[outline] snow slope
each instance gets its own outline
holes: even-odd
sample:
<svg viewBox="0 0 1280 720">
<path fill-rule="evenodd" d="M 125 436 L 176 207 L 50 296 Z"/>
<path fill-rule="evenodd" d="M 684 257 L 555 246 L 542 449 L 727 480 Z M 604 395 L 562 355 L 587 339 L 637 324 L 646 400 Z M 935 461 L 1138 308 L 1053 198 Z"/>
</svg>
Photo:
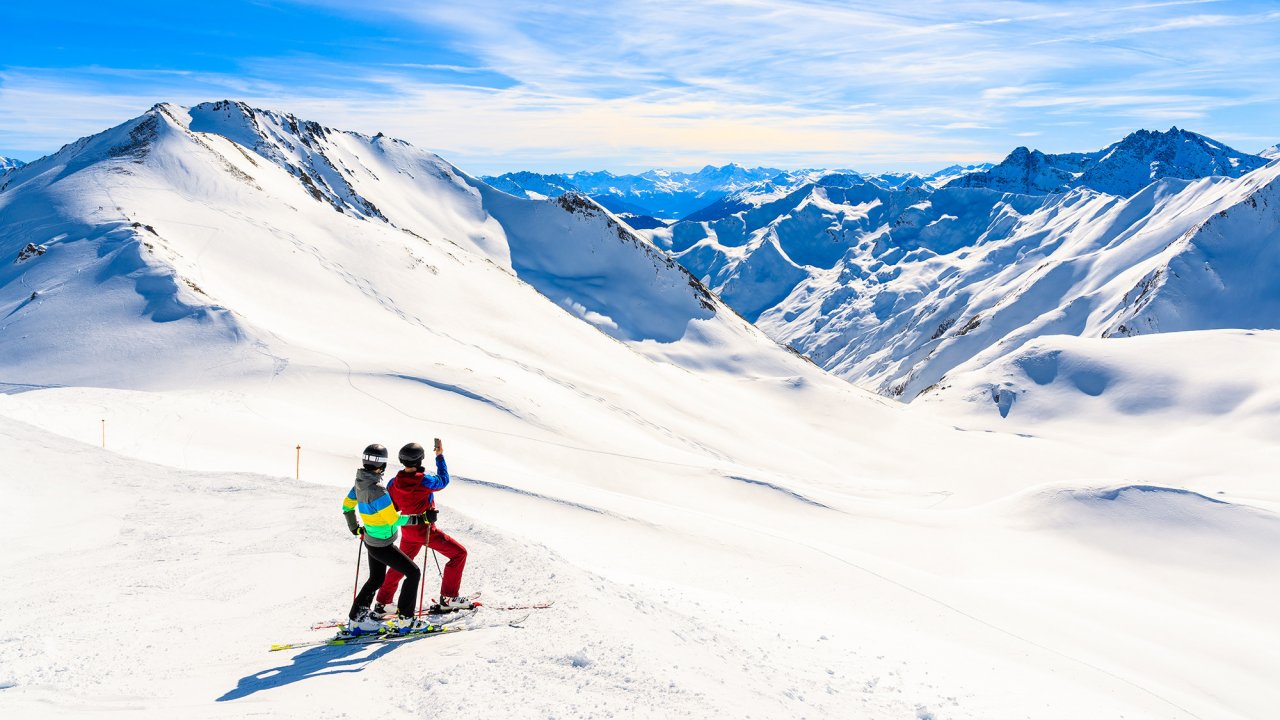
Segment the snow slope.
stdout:
<svg viewBox="0 0 1280 720">
<path fill-rule="evenodd" d="M 0 712 L 8 715 L 235 716 L 471 715 L 486 717 L 1012 717 L 1254 718 L 1273 708 L 1276 493 L 1266 471 L 1273 444 L 1254 435 L 1213 439 L 1234 461 L 1224 464 L 1189 442 L 1147 449 L 1129 429 L 1130 453 L 1081 446 L 1071 434 L 984 432 L 991 418 L 902 406 L 857 389 L 772 342 L 658 250 L 581 195 L 539 202 L 501 194 L 431 154 L 388 138 L 341 132 L 232 102 L 184 108 L 166 105 L 6 176 L 0 195 L 0 311 L 0 458 L 5 495 L 57 511 L 70 532 L 49 533 L 47 514 L 21 512 L 0 528 L 10 551 L 0 560 L 1 598 L 10 608 L 39 597 L 42 612 L 85 622 L 33 624 L 23 612 L 0 615 Z M 310 622 L 343 612 L 355 557 L 337 509 L 360 449 L 374 440 L 390 446 L 442 436 L 456 480 L 441 496 L 441 526 L 471 549 L 464 587 L 498 598 L 554 597 L 557 605 L 514 628 L 491 628 L 378 649 L 267 654 L 270 643 L 307 637 Z M 1223 557 L 1159 550 L 1209 538 Z M 65 592 L 66 576 L 85 578 L 83 591 Z"/>
</svg>

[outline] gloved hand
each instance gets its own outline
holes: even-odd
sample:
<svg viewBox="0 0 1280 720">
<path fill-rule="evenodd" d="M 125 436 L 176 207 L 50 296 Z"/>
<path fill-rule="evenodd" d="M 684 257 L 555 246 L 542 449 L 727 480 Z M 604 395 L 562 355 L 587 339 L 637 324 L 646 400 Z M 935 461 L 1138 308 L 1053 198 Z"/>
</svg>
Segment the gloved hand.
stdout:
<svg viewBox="0 0 1280 720">
<path fill-rule="evenodd" d="M 351 530 L 353 535 L 358 537 L 363 535 L 365 530 L 363 526 L 357 526 Z"/>
<path fill-rule="evenodd" d="M 423 524 L 433 524 L 437 521 L 438 515 L 438 511 L 435 509 L 429 509 L 420 514 Z"/>
</svg>

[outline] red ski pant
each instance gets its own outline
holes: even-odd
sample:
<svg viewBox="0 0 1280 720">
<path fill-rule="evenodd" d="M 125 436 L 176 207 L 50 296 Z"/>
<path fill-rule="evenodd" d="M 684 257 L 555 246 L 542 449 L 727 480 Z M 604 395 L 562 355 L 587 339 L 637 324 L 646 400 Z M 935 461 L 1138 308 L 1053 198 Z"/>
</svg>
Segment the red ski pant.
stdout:
<svg viewBox="0 0 1280 720">
<path fill-rule="evenodd" d="M 440 595 L 453 597 L 458 596 L 463 573 L 467 558 L 467 550 L 450 536 L 432 525 L 429 531 L 429 548 L 446 557 L 448 561 L 443 570 L 443 576 L 440 588 Z M 404 576 L 394 569 L 388 568 L 387 575 L 376 596 L 376 603 L 390 604 L 399 583 Z M 423 548 L 423 537 L 402 532 L 400 550 L 411 559 L 416 559 L 417 553 Z"/>
</svg>

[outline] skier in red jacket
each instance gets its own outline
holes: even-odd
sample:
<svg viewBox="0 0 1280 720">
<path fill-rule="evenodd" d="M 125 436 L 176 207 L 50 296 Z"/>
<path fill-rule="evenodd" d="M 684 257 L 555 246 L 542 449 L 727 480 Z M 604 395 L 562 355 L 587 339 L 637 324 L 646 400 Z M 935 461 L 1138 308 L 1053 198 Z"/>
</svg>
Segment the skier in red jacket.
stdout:
<svg viewBox="0 0 1280 720">
<path fill-rule="evenodd" d="M 467 556 L 467 550 L 435 525 L 437 515 L 433 492 L 446 488 L 450 480 L 441 442 L 437 437 L 434 443 L 437 474 L 426 474 L 422 466 L 425 456 L 424 448 L 416 443 L 407 444 L 399 451 L 399 460 L 404 467 L 387 485 L 387 490 L 400 513 L 409 515 L 420 514 L 427 520 L 426 524 L 405 526 L 401 532 L 400 550 L 410 558 L 415 558 L 424 545 L 446 557 L 448 561 L 444 568 L 439 598 L 430 612 L 466 609 L 474 606 L 471 601 L 458 595 Z M 375 613 L 384 613 L 404 575 L 390 568 L 376 596 Z"/>
</svg>

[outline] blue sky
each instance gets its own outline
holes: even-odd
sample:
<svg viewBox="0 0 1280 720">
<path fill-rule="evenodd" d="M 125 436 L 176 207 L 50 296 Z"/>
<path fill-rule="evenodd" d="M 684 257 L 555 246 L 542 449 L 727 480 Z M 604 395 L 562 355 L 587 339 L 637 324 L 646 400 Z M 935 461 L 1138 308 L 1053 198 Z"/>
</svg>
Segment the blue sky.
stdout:
<svg viewBox="0 0 1280 720">
<path fill-rule="evenodd" d="M 1096 150 L 1138 128 L 1186 127 L 1253 153 L 1280 140 L 1280 2 L 917 2 L 897 4 L 803 0 L 641 0 L 577 4 L 476 0 L 469 3 L 311 0 L 222 0 L 218 3 L 19 1 L 0 4 L 0 154 L 28 160 L 133 117 L 160 100 L 188 104 L 231 97 L 369 135 L 381 131 L 430 149 L 475 175 L 513 170 L 689 168 L 730 162 L 781 167 L 930 170 L 954 162 L 997 161 L 1018 144 L 1053 152 Z"/>
</svg>

